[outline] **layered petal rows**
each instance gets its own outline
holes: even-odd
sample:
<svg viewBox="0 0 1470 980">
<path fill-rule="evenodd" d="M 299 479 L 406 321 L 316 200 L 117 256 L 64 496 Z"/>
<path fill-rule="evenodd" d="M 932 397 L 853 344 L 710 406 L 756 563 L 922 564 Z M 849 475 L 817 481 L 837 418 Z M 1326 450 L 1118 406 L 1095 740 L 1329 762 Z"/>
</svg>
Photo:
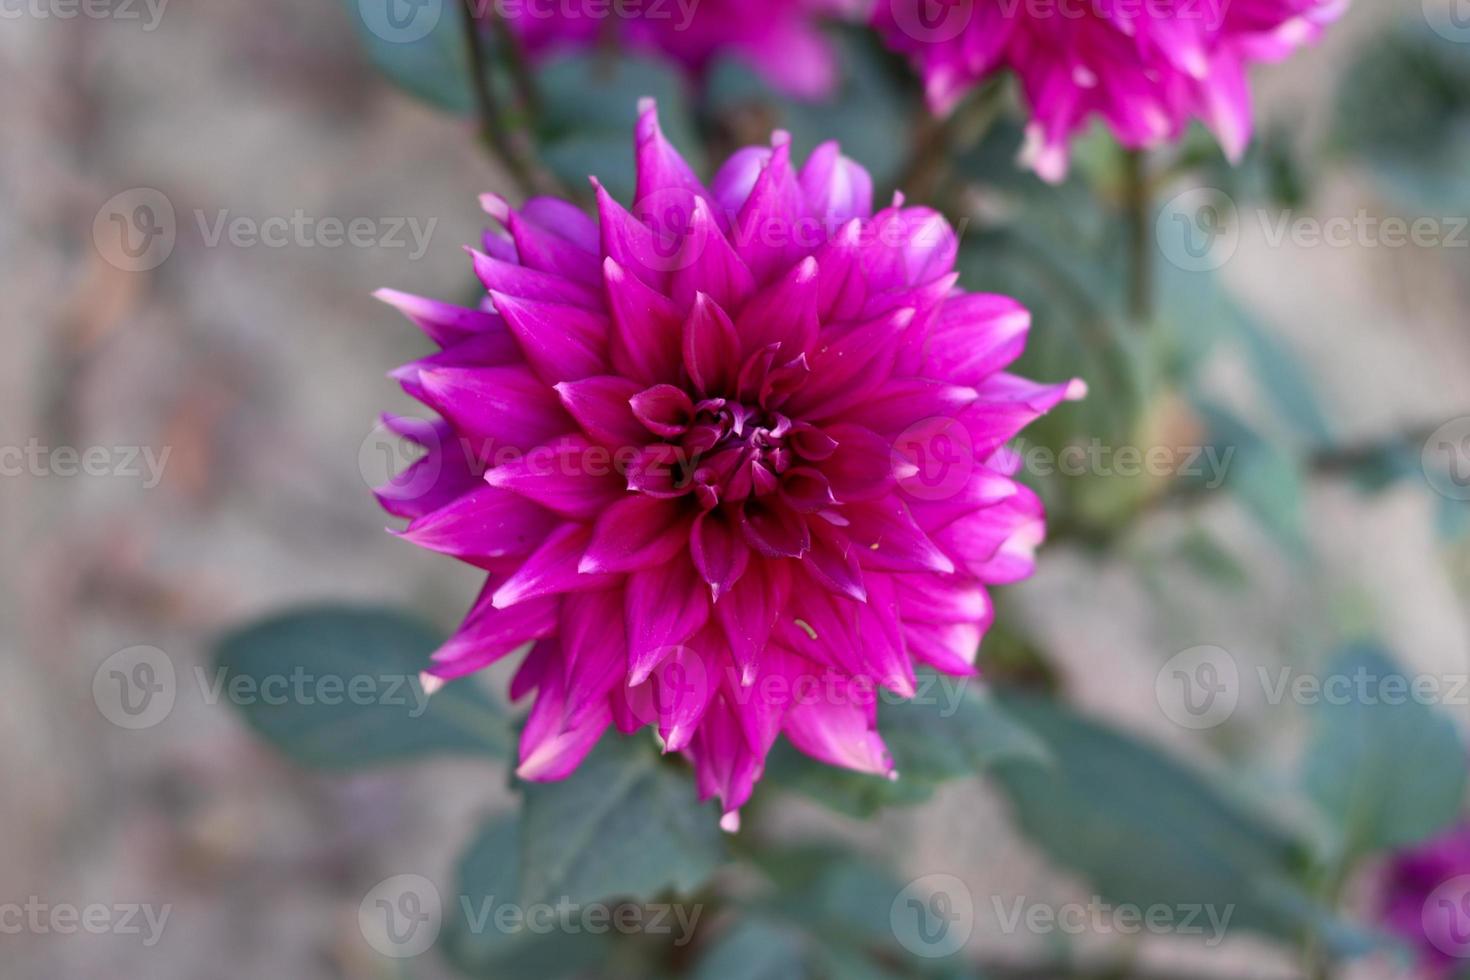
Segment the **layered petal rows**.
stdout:
<svg viewBox="0 0 1470 980">
<path fill-rule="evenodd" d="M 938 213 L 897 201 L 875 214 L 870 176 L 829 143 L 797 167 L 786 136 L 735 153 L 707 188 L 661 134 L 653 105 L 646 104 L 637 129 L 638 201 L 630 212 L 598 185 L 596 219 L 559 200 L 533 199 L 517 210 L 493 196 L 483 202 L 500 225 L 471 256 L 488 297 L 474 310 L 386 291 L 382 293 L 443 349 L 394 373 L 409 393 L 439 414 L 440 421 L 388 420 L 426 454 L 379 495 L 385 509 L 409 521 L 404 538 L 485 569 L 489 580 L 457 633 L 432 659 L 432 684 L 463 677 L 530 645 L 510 693 L 535 699 L 521 741 L 519 775 L 536 781 L 568 775 L 607 729 L 656 728 L 663 745 L 692 759 L 703 796 L 719 796 L 730 819 L 749 796 L 778 734 L 823 763 L 892 776 L 892 762 L 875 725 L 878 688 L 912 697 L 917 663 L 965 677 L 993 613 L 987 587 L 1027 577 L 1044 530 L 1039 500 L 1012 478 L 1017 463 L 1003 445 L 1033 418 L 1082 391 L 1080 383 L 1043 386 L 1004 371 L 1024 347 L 1029 314 L 1007 297 L 967 294 L 957 288 L 955 233 Z"/>
<path fill-rule="evenodd" d="M 1278 61 L 1315 38 L 1348 7 L 1348 0 L 876 0 L 872 20 L 892 49 L 908 54 L 922 73 L 932 109 L 945 114 L 976 84 L 1007 68 L 1018 76 L 1032 114 L 1022 159 L 1042 177 L 1053 182 L 1066 176 L 1069 139 L 1095 117 L 1103 119 L 1123 145 L 1138 149 L 1178 139 L 1192 119 L 1200 119 L 1213 130 L 1230 159 L 1238 161 L 1251 140 L 1253 123 L 1246 68 L 1253 61 Z"/>
</svg>

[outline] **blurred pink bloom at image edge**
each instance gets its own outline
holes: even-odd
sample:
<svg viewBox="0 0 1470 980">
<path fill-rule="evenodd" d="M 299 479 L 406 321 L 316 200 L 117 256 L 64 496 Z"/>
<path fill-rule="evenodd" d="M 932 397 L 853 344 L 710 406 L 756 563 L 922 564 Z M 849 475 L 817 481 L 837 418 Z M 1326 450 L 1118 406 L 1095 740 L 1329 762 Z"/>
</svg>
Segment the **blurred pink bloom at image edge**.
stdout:
<svg viewBox="0 0 1470 980">
<path fill-rule="evenodd" d="M 1253 114 L 1246 72 L 1250 62 L 1277 62 L 1316 38 L 1348 8 L 1347 0 L 1090 0 L 874 0 L 872 22 L 892 49 L 909 56 L 923 76 L 931 108 L 945 115 L 977 84 L 1008 68 L 1017 75 L 1032 117 L 1021 159 L 1046 181 L 1061 181 L 1068 170 L 1068 142 L 1095 117 L 1101 117 L 1123 145 L 1138 150 L 1180 139 L 1192 118 L 1209 125 L 1233 163 L 1242 157 L 1253 135 Z"/>
<path fill-rule="evenodd" d="M 506 233 L 488 232 L 472 263 L 489 296 L 477 310 L 385 290 L 378 294 L 423 328 L 442 350 L 394 372 L 406 391 L 440 415 L 438 422 L 388 417 L 388 427 L 425 447 L 425 455 L 378 494 L 386 510 L 410 521 L 402 537 L 487 570 L 489 580 L 459 630 L 433 657 L 429 686 L 467 676 L 534 642 L 511 686 L 512 699 L 536 695 L 521 739 L 518 774 L 531 781 L 567 777 L 611 725 L 625 734 L 653 724 L 666 748 L 691 758 L 702 798 L 718 796 L 733 827 L 779 734 L 820 762 L 897 778 L 876 722 L 876 688 L 913 697 L 916 663 L 968 677 L 993 610 L 987 587 L 1028 577 L 1045 530 L 1040 500 L 1012 477 L 1020 461 L 1003 445 L 1039 414 L 1086 391 L 1080 382 L 1039 385 L 1003 370 L 1022 353 L 1031 318 L 1013 299 L 958 289 L 957 236 L 939 213 L 901 203 L 874 213 L 870 175 L 829 142 L 796 167 L 787 135 L 734 153 L 707 188 L 661 133 L 654 105 L 645 103 L 636 131 L 638 205 L 630 213 L 596 182 L 596 220 L 560 199 L 534 198 L 517 210 L 493 195 L 483 200 Z"/>
<path fill-rule="evenodd" d="M 1382 924 L 1392 933 L 1404 940 L 1417 954 L 1422 977 L 1445 980 L 1470 965 L 1470 824 L 1462 824 L 1427 841 L 1393 854 L 1380 882 L 1379 905 Z"/>
</svg>

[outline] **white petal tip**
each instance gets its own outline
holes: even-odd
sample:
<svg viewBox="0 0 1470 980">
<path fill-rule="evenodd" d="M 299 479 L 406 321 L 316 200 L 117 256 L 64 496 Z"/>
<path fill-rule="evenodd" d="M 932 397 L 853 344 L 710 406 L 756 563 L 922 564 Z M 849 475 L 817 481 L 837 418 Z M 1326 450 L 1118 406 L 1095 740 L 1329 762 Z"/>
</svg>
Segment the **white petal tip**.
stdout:
<svg viewBox="0 0 1470 980">
<path fill-rule="evenodd" d="M 447 682 L 443 679 L 427 672 L 420 672 L 419 679 L 426 696 L 431 696 L 443 689 Z"/>
<path fill-rule="evenodd" d="M 724 832 L 732 834 L 737 833 L 740 829 L 741 824 L 739 810 L 733 810 L 723 815 L 720 820 L 720 827 Z"/>
</svg>

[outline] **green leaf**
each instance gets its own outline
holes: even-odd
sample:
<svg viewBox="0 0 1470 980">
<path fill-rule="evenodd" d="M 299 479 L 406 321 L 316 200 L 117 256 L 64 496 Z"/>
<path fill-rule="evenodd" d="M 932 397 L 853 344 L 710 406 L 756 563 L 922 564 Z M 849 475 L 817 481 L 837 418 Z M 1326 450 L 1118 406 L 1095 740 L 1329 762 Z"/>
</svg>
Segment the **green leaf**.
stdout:
<svg viewBox="0 0 1470 980">
<path fill-rule="evenodd" d="M 788 926 L 752 916 L 738 923 L 708 951 L 693 974 L 695 980 L 802 980 L 810 975 L 803 965 L 807 954 L 805 938 Z"/>
<path fill-rule="evenodd" d="M 457 114 L 468 114 L 472 109 L 470 73 L 463 30 L 463 14 L 456 0 L 344 0 L 344 4 L 366 52 L 376 67 L 401 88 L 435 106 Z"/>
<path fill-rule="evenodd" d="M 815 799 L 836 810 L 857 817 L 866 817 L 886 806 L 912 804 L 928 799 L 941 782 L 976 775 L 1002 762 L 1046 763 L 1046 748 L 987 694 L 971 690 L 976 685 L 923 672 L 918 695 L 913 701 L 898 701 L 887 695 L 879 703 L 879 730 L 891 752 L 899 778 L 894 780 L 824 765 L 804 755 L 782 741 L 768 759 L 765 780 Z"/>
<path fill-rule="evenodd" d="M 1339 90 L 1333 141 L 1340 151 L 1361 158 L 1388 191 L 1404 205 L 1432 215 L 1464 215 L 1470 207 L 1470 171 L 1464 166 L 1470 147 L 1470 44 L 1458 43 L 1435 32 L 1427 19 L 1438 14 L 1427 13 L 1422 17 L 1405 18 L 1393 29 L 1372 34 L 1349 69 Z M 1447 19 L 1453 6 L 1444 7 Z"/>
<path fill-rule="evenodd" d="M 446 920 L 439 946 L 449 960 L 469 976 L 558 978 L 585 971 L 604 961 L 611 945 L 607 935 L 581 931 L 559 930 L 549 933 L 531 931 L 525 927 L 524 908 L 520 908 L 522 917 L 497 920 L 496 911 L 519 901 L 520 820 L 512 816 L 493 821 L 485 826 L 458 861 L 456 905 L 445 909 Z"/>
<path fill-rule="evenodd" d="M 541 159 L 564 183 L 575 189 L 587 188 L 588 176 L 596 176 L 612 195 L 625 203 L 632 202 L 636 193 L 636 165 L 633 135 L 640 98 L 651 97 L 657 99 L 662 130 L 697 171 L 701 164 L 695 132 L 681 78 L 666 64 L 632 57 L 610 57 L 604 51 L 565 57 L 548 62 L 537 72 L 543 106 L 536 124 Z"/>
<path fill-rule="evenodd" d="M 1224 486 L 1232 492 L 1282 547 L 1298 556 L 1304 555 L 1307 548 L 1304 511 L 1304 467 L 1300 458 L 1259 434 L 1233 413 L 1202 398 L 1197 398 L 1196 403 L 1209 429 L 1211 443 L 1217 450 L 1227 473 Z"/>
<path fill-rule="evenodd" d="M 1344 855 L 1349 856 L 1416 843 L 1456 821 L 1461 811 L 1467 783 L 1466 753 L 1451 719 L 1424 703 L 1431 691 L 1419 691 L 1379 647 L 1364 645 L 1344 650 L 1327 668 L 1320 700 L 1314 712 L 1314 731 L 1301 778 L 1308 794 L 1338 831 Z M 1443 683 L 1436 689 L 1441 696 L 1450 689 Z"/>
<path fill-rule="evenodd" d="M 339 606 L 323 606 L 293 611 L 240 629 L 221 640 L 215 654 L 216 672 L 206 693 L 234 703 L 256 731 L 293 760 L 304 765 L 329 769 L 354 769 L 438 753 L 500 757 L 508 755 L 509 733 L 501 710 L 471 682 L 450 685 L 429 700 L 417 677 L 443 637 L 418 621 L 399 612 Z"/>
<path fill-rule="evenodd" d="M 571 777 L 556 783 L 526 784 L 523 814 L 521 894 L 525 902 L 565 897 L 574 902 L 591 902 L 615 897 L 645 899 L 669 888 L 686 895 L 702 884 L 724 859 L 724 841 L 715 804 L 699 804 L 688 771 L 656 754 L 644 738 L 607 737 L 598 746 Z"/>
<path fill-rule="evenodd" d="M 1355 938 L 1332 923 L 1327 912 L 1313 904 L 1296 880 L 1307 859 L 1302 845 L 1275 822 L 1215 788 L 1199 774 L 1146 745 L 1075 714 L 1058 702 L 1010 693 L 1001 702 L 1044 741 L 1054 762 L 1050 767 L 999 765 L 993 776 L 1015 808 L 1016 826 L 1060 866 L 1082 874 L 1107 901 L 1138 906 L 1208 906 L 1222 915 L 1230 908 L 1229 931 L 1252 931 L 1294 943 L 1313 930 L 1324 936 L 1330 947 L 1344 951 L 1354 947 Z"/>
</svg>

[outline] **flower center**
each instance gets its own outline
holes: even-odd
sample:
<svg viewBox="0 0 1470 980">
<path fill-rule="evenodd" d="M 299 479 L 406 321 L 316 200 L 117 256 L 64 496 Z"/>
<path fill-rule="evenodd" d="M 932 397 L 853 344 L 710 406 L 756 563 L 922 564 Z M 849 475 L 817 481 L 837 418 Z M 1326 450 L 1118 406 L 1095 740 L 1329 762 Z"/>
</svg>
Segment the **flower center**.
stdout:
<svg viewBox="0 0 1470 980">
<path fill-rule="evenodd" d="M 794 425 L 786 416 L 722 399 L 711 399 L 695 405 L 695 419 L 681 442 L 687 459 L 685 476 L 706 509 L 721 501 L 736 502 L 773 493 L 780 487 L 781 477 L 792 467 L 794 454 L 787 441 Z"/>
</svg>

